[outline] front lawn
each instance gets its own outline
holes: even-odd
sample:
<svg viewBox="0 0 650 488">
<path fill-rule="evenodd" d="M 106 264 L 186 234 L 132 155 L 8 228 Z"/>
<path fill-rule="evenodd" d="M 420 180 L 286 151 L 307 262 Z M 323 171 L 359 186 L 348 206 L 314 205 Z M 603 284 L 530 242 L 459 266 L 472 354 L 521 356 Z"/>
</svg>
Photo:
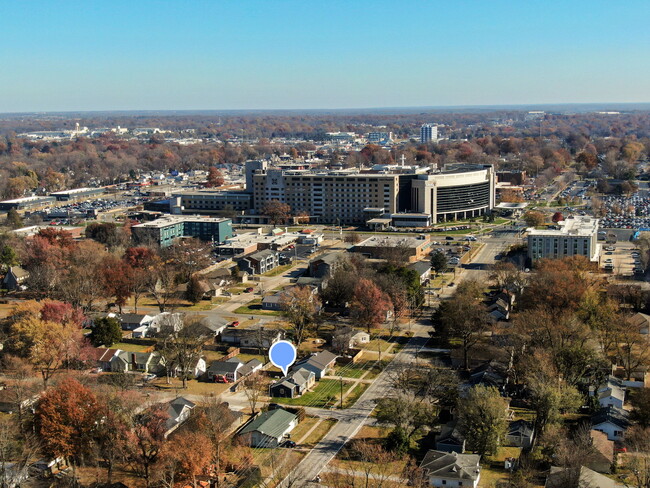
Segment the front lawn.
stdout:
<svg viewBox="0 0 650 488">
<path fill-rule="evenodd" d="M 263 276 L 272 277 L 277 276 L 286 272 L 290 270 L 294 265 L 292 264 L 288 264 L 286 265 L 278 266 L 272 270 L 267 272 L 263 274 Z"/>
<path fill-rule="evenodd" d="M 350 394 L 344 399 L 344 408 L 348 408 L 354 405 L 358 399 L 363 393 L 370 385 L 366 383 L 358 383 L 354 388 Z"/>
<path fill-rule="evenodd" d="M 348 378 L 361 378 L 366 373 L 367 373 L 364 379 L 374 379 L 379 375 L 386 365 L 385 361 L 379 361 L 363 360 L 357 363 L 338 367 L 335 373 L 336 376 L 342 376 Z"/>
<path fill-rule="evenodd" d="M 246 304 L 237 308 L 234 312 L 235 314 L 252 315 L 260 315 L 279 316 L 283 314 L 280 311 L 264 310 L 262 308 L 262 299 L 254 299 Z"/>
<path fill-rule="evenodd" d="M 142 345 L 138 344 L 134 344 L 119 342 L 121 343 L 116 343 L 111 346 L 112 349 L 119 349 L 128 352 L 146 352 L 149 350 L 153 350 L 153 346 Z"/>
<path fill-rule="evenodd" d="M 273 402 L 295 406 L 307 406 L 320 408 L 337 407 L 340 405 L 340 398 L 341 392 L 339 380 L 329 379 L 321 379 L 318 383 L 315 389 L 306 393 L 300 397 L 296 398 L 273 398 Z M 353 383 L 343 381 L 343 396 L 350 389 Z"/>
</svg>

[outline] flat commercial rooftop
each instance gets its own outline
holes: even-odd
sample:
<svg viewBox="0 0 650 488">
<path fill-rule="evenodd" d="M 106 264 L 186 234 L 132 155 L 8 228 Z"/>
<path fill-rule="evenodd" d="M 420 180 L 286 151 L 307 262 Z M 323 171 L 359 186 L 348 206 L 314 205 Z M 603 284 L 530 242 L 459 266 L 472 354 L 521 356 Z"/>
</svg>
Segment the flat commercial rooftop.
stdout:
<svg viewBox="0 0 650 488">
<path fill-rule="evenodd" d="M 532 228 L 528 229 L 529 236 L 538 236 L 590 236 L 596 233 L 598 228 L 598 219 L 585 216 L 578 216 L 580 217 L 569 218 L 558 223 L 559 229 L 545 229 L 541 230 Z"/>
</svg>

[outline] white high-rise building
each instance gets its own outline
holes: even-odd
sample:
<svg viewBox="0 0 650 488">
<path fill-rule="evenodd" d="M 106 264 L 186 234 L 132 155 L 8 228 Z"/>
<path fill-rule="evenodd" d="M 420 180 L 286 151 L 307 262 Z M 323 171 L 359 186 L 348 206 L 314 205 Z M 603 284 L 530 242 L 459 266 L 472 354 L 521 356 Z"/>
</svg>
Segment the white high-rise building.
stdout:
<svg viewBox="0 0 650 488">
<path fill-rule="evenodd" d="M 436 142 L 438 139 L 438 129 L 436 125 L 432 124 L 424 124 L 421 126 L 420 137 L 420 142 L 425 143 L 432 141 Z"/>
</svg>

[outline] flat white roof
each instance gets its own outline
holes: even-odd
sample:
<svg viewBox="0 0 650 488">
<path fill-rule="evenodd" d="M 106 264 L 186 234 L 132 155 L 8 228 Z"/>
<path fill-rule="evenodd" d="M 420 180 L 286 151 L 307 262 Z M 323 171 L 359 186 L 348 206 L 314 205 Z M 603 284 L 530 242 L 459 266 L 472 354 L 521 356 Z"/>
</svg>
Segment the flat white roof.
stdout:
<svg viewBox="0 0 650 488">
<path fill-rule="evenodd" d="M 590 236 L 597 232 L 599 219 L 584 216 L 569 218 L 558 223 L 561 229 L 547 229 L 541 230 L 530 228 L 527 230 L 530 236 Z"/>
<path fill-rule="evenodd" d="M 49 197 L 47 196 L 31 196 L 29 197 L 24 197 L 15 199 L 5 200 L 1 201 L 0 203 L 20 203 L 33 201 L 37 201 L 42 199 L 46 199 Z"/>
<path fill-rule="evenodd" d="M 178 223 L 187 222 L 205 222 L 218 223 L 228 221 L 231 219 L 212 217 L 204 217 L 206 218 L 195 216 L 196 217 L 188 216 L 165 216 L 149 222 L 138 224 L 132 227 L 158 228 Z"/>
<path fill-rule="evenodd" d="M 55 192 L 50 193 L 50 195 L 63 195 L 67 194 L 80 193 L 90 191 L 105 190 L 102 188 L 79 188 L 75 189 L 66 190 Z"/>
<path fill-rule="evenodd" d="M 384 236 L 373 236 L 355 245 L 355 247 L 388 247 L 405 246 L 411 248 L 416 248 L 428 242 L 429 238 L 428 236 L 424 239 L 415 237 L 394 235 L 388 235 Z"/>
</svg>

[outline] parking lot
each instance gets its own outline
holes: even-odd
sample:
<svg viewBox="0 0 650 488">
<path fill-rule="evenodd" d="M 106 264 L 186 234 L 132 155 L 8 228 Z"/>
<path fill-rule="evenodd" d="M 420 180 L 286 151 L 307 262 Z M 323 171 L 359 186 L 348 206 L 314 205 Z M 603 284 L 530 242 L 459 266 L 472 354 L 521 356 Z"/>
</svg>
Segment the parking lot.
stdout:
<svg viewBox="0 0 650 488">
<path fill-rule="evenodd" d="M 608 244 L 602 243 L 599 266 L 603 270 L 612 272 L 618 275 L 629 276 L 633 275 L 635 269 L 639 269 L 638 273 L 643 274 L 643 269 L 639 254 L 632 242 L 622 241 L 615 244 Z"/>
<path fill-rule="evenodd" d="M 646 228 L 650 227 L 650 197 L 644 197 L 636 193 L 628 197 L 626 196 L 614 196 L 608 195 L 601 198 L 606 210 L 606 214 L 601 220 L 600 226 L 607 228 L 616 228 L 631 229 Z"/>
</svg>

